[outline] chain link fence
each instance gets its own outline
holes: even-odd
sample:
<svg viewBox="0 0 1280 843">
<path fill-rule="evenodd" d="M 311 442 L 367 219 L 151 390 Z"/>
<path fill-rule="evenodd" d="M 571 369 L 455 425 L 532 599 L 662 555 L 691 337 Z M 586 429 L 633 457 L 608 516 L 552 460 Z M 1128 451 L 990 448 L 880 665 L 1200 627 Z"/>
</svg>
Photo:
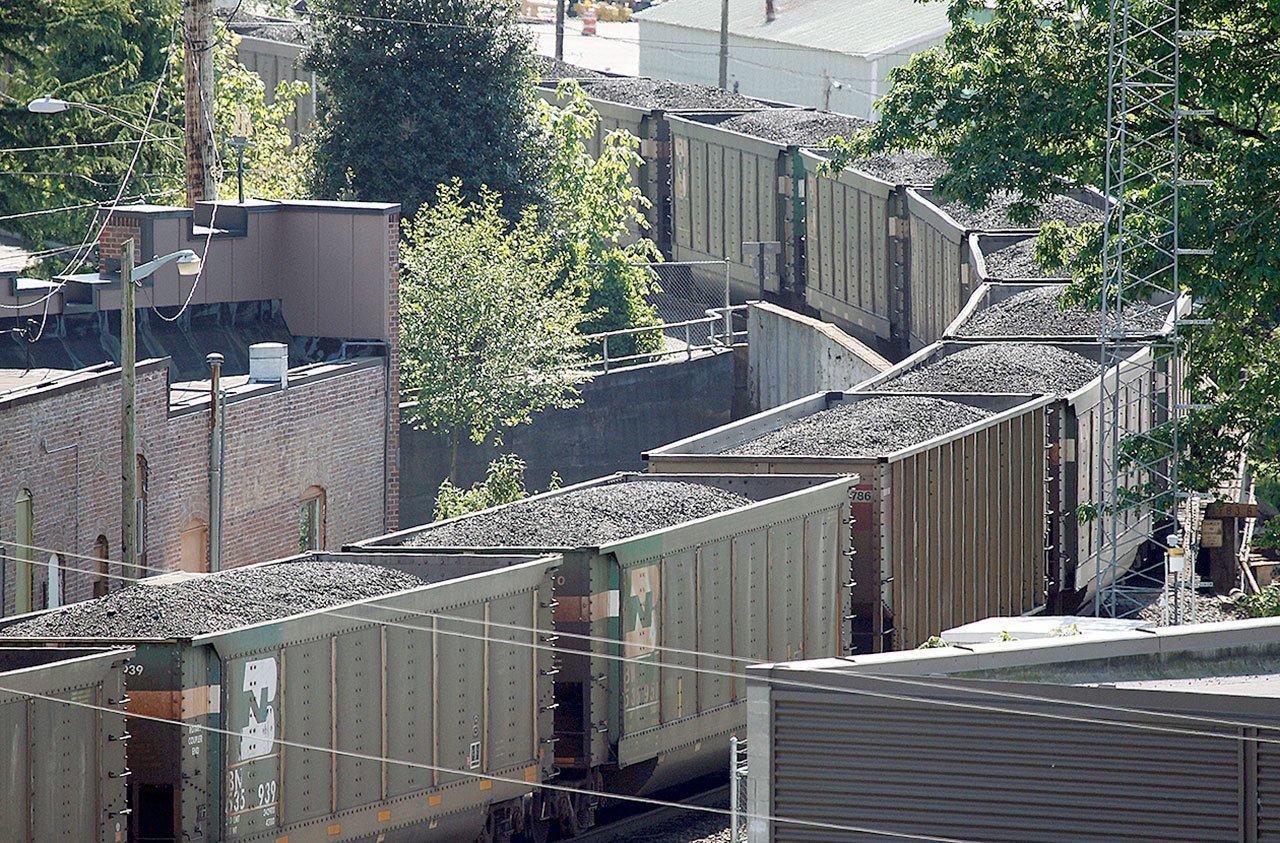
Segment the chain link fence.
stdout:
<svg viewBox="0 0 1280 843">
<path fill-rule="evenodd" d="M 730 741 L 730 843 L 747 843 L 747 819 L 748 814 L 747 789 L 748 768 L 747 741 L 733 736 Z"/>
<path fill-rule="evenodd" d="M 728 304 L 728 263 L 724 261 L 707 261 L 703 262 L 670 262 L 645 264 L 654 275 L 656 288 L 649 297 L 650 303 L 656 308 L 660 321 L 669 325 L 703 318 L 710 309 L 725 308 Z M 707 345 L 713 325 L 698 325 L 690 340 L 696 345 Z M 683 328 L 664 328 L 668 343 L 682 343 L 686 340 Z"/>
</svg>

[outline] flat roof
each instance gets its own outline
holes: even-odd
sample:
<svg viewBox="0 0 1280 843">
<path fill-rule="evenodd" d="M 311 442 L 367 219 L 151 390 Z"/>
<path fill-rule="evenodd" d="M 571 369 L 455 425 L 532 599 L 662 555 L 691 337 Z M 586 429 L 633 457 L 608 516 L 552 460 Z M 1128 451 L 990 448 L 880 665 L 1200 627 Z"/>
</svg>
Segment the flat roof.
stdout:
<svg viewBox="0 0 1280 843">
<path fill-rule="evenodd" d="M 0 395 L 37 386 L 44 383 L 49 383 L 74 374 L 74 370 L 68 370 L 43 367 L 28 370 L 7 368 L 0 368 Z"/>
</svg>

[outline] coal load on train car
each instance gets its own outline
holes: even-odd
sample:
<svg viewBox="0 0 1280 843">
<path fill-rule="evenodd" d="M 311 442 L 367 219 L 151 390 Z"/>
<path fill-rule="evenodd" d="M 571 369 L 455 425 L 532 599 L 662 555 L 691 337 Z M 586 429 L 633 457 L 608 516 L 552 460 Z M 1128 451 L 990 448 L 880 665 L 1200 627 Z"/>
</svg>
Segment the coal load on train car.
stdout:
<svg viewBox="0 0 1280 843">
<path fill-rule="evenodd" d="M 939 207 L 961 225 L 970 230 L 999 230 L 1036 228 L 1050 221 L 1057 221 L 1073 227 L 1089 223 L 1101 223 L 1104 219 L 1104 211 L 1069 196 L 1053 196 L 1036 205 L 1035 214 L 1028 220 L 1015 218 L 1012 212 L 1021 199 L 1020 195 L 1009 192 L 997 192 L 983 207 L 975 208 L 963 202 L 938 196 L 933 197 Z"/>
<path fill-rule="evenodd" d="M 750 504 L 750 499 L 732 492 L 695 483 L 638 481 L 627 483 L 590 487 L 551 497 L 541 497 L 482 512 L 415 533 L 405 542 L 405 546 L 466 547 L 572 547 L 604 544 Z"/>
<path fill-rule="evenodd" d="M 418 576 L 377 566 L 318 560 L 228 570 L 190 579 L 161 583 L 141 582 L 96 600 L 72 604 L 5 628 L 3 636 L 127 639 L 191 637 L 244 626 L 425 585 Z"/>
<path fill-rule="evenodd" d="M 721 452 L 730 455 L 804 455 L 840 457 L 876 456 L 898 451 L 990 417 L 994 411 L 943 399 L 921 396 L 878 397 L 864 402 L 838 404 L 828 409 L 790 422 L 779 428 Z"/>
<path fill-rule="evenodd" d="M 648 109 L 690 109 L 749 109 L 762 107 L 759 101 L 717 87 L 643 78 L 626 77 L 622 78 L 594 79 L 585 83 L 583 87 L 590 98 L 626 104 Z"/>
<path fill-rule="evenodd" d="M 540 79 L 547 81 L 554 81 L 568 78 L 579 79 L 588 79 L 605 78 L 607 74 L 588 68 L 572 64 L 555 58 L 544 56 L 534 56 L 534 67 Z"/>
<path fill-rule="evenodd" d="M 1099 375 L 1099 363 L 1072 351 L 1043 344 L 1010 342 L 978 345 L 956 352 L 876 384 L 874 388 L 884 391 L 901 392 L 995 392 L 1066 394 L 1078 389 Z"/>
<path fill-rule="evenodd" d="M 1101 316 L 1098 310 L 1064 302 L 1064 287 L 1050 285 L 1025 290 L 976 312 L 955 331 L 957 336 L 1010 337 L 1097 336 L 1101 328 Z M 1124 311 L 1126 330 L 1158 331 L 1163 325 L 1167 308 L 1155 309 L 1149 306 L 1128 305 Z M 1108 327 L 1115 327 L 1118 320 L 1112 315 L 1108 317 Z"/>
<path fill-rule="evenodd" d="M 1034 257 L 1035 237 L 1029 237 L 984 256 L 987 275 L 994 278 L 1015 279 L 1047 278 L 1052 279 L 1070 279 L 1071 271 L 1065 267 L 1054 270 L 1044 269 Z"/>
<path fill-rule="evenodd" d="M 847 138 L 859 131 L 873 125 L 870 121 L 835 113 L 797 109 L 773 109 L 734 116 L 719 124 L 721 128 L 786 145 L 819 147 L 827 145 L 830 139 L 837 136 Z"/>
</svg>

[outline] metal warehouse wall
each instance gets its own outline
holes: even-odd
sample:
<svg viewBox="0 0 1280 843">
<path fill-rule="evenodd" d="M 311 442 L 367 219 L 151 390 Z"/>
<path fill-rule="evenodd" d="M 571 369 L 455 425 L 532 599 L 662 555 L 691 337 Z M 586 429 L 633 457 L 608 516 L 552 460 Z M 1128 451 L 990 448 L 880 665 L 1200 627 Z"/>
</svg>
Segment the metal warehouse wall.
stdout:
<svg viewBox="0 0 1280 843">
<path fill-rule="evenodd" d="M 755 681 L 749 689 L 750 813 L 950 839 L 1055 843 L 1065 840 L 1149 841 L 1154 840 L 1251 841 L 1273 839 L 1280 810 L 1280 754 L 1271 743 L 1243 743 L 1239 737 L 1256 735 L 1275 742 L 1280 732 L 1224 726 L 1209 719 L 1277 723 L 1275 699 L 1005 682 L 976 682 L 931 678 L 913 684 L 844 675 L 831 671 L 781 671 L 787 680 L 847 688 L 856 693 L 774 687 Z M 885 839 L 883 835 L 753 821 L 750 843 L 812 843 Z M 1027 702 L 964 692 L 963 688 L 999 689 L 1000 694 L 1031 694 L 1041 699 Z M 1190 722 L 1154 716 L 1134 708 L 1188 713 Z M 1083 709 L 1069 700 L 1132 711 Z M 1129 723 L 1161 726 L 1160 731 L 1135 728 Z"/>
<path fill-rule="evenodd" d="M 741 94 L 821 108 L 848 115 L 875 119 L 874 101 L 887 91 L 889 70 L 910 60 L 905 56 L 886 56 L 873 60 L 856 56 L 731 35 L 728 74 L 730 88 L 736 84 Z M 639 75 L 707 85 L 718 85 L 718 63 L 719 35 L 715 32 L 679 27 L 660 22 L 640 20 Z M 912 45 L 911 51 L 923 51 L 943 39 Z M 830 88 L 832 79 L 840 81 L 841 88 Z"/>
<path fill-rule="evenodd" d="M 536 416 L 532 423 L 505 432 L 503 445 L 477 447 L 466 441 L 459 450 L 458 485 L 466 486 L 483 479 L 488 463 L 500 454 L 517 453 L 529 464 L 526 479 L 531 489 L 544 490 L 553 471 L 568 485 L 622 470 L 643 470 L 641 452 L 725 423 L 734 417 L 735 396 L 746 392 L 735 388 L 735 354 L 719 354 L 677 363 L 657 364 L 611 372 L 581 386 L 582 405 L 573 409 L 547 411 Z M 433 521 L 434 501 L 441 481 L 449 475 L 450 445 L 448 438 L 401 424 L 400 523 L 406 526 Z"/>
</svg>

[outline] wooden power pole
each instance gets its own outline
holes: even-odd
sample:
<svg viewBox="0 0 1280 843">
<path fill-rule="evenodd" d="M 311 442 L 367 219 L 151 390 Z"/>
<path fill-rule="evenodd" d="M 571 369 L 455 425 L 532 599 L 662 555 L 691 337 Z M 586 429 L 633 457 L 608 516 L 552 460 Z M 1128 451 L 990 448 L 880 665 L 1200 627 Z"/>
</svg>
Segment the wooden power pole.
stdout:
<svg viewBox="0 0 1280 843">
<path fill-rule="evenodd" d="M 196 201 L 216 199 L 216 186 L 214 178 L 214 129 L 213 106 L 214 84 L 213 49 L 213 0 L 183 0 L 185 59 L 185 129 L 186 197 L 188 206 L 193 208 Z"/>
<path fill-rule="evenodd" d="M 135 431 L 136 365 L 136 346 L 133 273 L 134 265 L 134 240 L 130 237 L 123 242 L 120 262 L 121 284 L 121 394 L 122 400 L 121 441 L 122 497 L 121 520 L 122 531 L 121 544 L 122 574 L 130 579 L 139 577 L 137 546 L 137 464 Z"/>
<path fill-rule="evenodd" d="M 566 12 L 565 8 L 567 0 L 556 0 L 555 21 L 555 31 L 554 54 L 555 59 L 563 62 L 564 54 L 565 20 Z"/>
<path fill-rule="evenodd" d="M 719 87 L 726 90 L 728 86 L 729 25 L 729 0 L 721 0 L 720 40 L 719 45 Z"/>
</svg>

